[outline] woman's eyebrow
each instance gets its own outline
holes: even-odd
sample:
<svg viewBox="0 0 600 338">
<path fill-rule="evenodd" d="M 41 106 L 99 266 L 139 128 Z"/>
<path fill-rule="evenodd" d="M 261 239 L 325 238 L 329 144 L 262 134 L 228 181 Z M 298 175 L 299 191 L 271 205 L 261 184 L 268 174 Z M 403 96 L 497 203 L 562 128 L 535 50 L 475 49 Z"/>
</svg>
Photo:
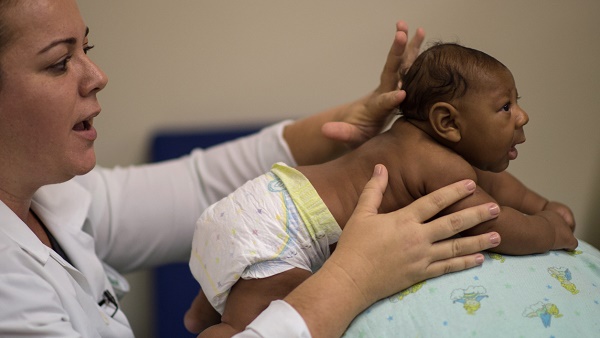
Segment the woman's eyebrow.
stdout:
<svg viewBox="0 0 600 338">
<path fill-rule="evenodd" d="M 68 38 L 56 40 L 52 42 L 38 52 L 38 55 L 46 52 L 56 46 L 62 44 L 74 45 L 76 43 L 77 39 L 73 37 Z M 89 27 L 86 27 L 85 34 L 86 38 L 89 33 Z"/>
</svg>

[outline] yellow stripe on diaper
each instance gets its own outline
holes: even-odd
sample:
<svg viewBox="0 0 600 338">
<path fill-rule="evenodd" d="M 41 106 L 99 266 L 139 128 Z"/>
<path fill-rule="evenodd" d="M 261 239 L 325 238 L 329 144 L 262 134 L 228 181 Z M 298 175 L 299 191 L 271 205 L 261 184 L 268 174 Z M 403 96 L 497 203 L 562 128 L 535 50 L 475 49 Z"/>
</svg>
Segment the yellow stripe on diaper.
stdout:
<svg viewBox="0 0 600 338">
<path fill-rule="evenodd" d="M 271 170 L 282 181 L 295 204 L 299 214 L 307 228 L 310 235 L 313 240 L 317 240 L 317 234 L 326 235 L 332 244 L 337 241 L 341 233 L 341 229 L 313 186 L 303 174 L 297 170 L 282 163 L 275 163 Z"/>
<path fill-rule="evenodd" d="M 192 257 L 196 259 L 197 260 L 196 265 L 200 267 L 204 273 L 208 280 L 212 289 L 215 294 L 219 294 L 219 291 L 215 282 L 214 281 L 206 268 L 202 258 L 196 251 L 197 250 L 192 250 Z"/>
</svg>

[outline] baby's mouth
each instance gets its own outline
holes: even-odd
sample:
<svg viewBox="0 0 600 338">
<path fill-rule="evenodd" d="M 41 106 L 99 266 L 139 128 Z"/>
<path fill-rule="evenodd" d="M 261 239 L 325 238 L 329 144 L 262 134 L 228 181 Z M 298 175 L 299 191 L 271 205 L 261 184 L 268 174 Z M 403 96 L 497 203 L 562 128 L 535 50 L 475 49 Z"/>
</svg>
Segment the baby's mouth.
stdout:
<svg viewBox="0 0 600 338">
<path fill-rule="evenodd" d="M 512 160 L 516 159 L 518 156 L 518 149 L 517 151 L 516 146 L 512 146 L 510 150 L 509 151 L 508 156 L 509 154 L 509 159 Z"/>
</svg>

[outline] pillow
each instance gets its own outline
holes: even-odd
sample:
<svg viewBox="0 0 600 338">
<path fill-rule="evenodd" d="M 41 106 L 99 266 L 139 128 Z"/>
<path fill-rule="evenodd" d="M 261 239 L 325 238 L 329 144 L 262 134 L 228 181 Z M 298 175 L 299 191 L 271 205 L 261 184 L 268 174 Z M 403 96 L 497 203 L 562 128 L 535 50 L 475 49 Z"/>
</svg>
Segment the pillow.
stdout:
<svg viewBox="0 0 600 338">
<path fill-rule="evenodd" d="M 587 337 L 600 337 L 600 251 L 580 240 L 578 248 L 573 251 L 553 251 L 543 254 L 524 256 L 512 256 L 487 253 L 483 266 L 442 276 L 422 282 L 376 303 L 361 314 L 351 323 L 343 337 Z"/>
</svg>

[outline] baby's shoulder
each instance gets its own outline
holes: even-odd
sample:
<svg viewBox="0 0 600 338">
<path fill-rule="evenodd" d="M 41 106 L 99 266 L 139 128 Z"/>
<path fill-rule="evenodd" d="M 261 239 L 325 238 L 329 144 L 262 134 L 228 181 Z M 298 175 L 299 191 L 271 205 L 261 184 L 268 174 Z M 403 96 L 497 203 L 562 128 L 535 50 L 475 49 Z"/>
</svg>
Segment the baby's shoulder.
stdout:
<svg viewBox="0 0 600 338">
<path fill-rule="evenodd" d="M 406 157 L 405 165 L 405 172 L 412 177 L 413 182 L 417 183 L 421 191 L 427 193 L 431 192 L 452 183 L 465 179 L 471 179 L 476 181 L 477 177 L 473 168 L 466 160 L 456 153 L 449 149 L 439 144 L 416 145 L 410 152 L 411 156 Z"/>
</svg>

